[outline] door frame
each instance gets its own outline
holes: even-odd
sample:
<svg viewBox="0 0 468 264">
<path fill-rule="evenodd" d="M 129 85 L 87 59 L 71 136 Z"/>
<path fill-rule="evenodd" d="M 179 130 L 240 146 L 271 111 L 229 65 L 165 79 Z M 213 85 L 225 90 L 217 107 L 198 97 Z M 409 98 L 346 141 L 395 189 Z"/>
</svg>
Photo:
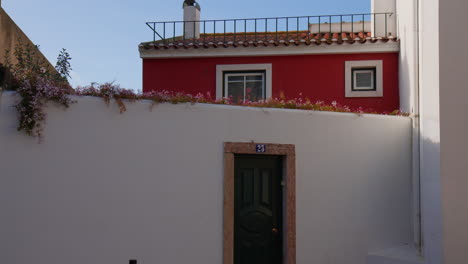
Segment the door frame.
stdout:
<svg viewBox="0 0 468 264">
<path fill-rule="evenodd" d="M 283 232 L 283 264 L 296 264 L 296 190 L 295 186 L 296 182 L 295 167 L 296 169 L 295 150 L 295 145 L 289 144 L 252 143 L 232 142 L 224 142 L 224 191 L 223 214 L 223 264 L 233 264 L 234 260 L 234 163 L 236 154 L 269 155 L 283 156 L 283 180 L 285 184 L 283 195 L 283 227 L 285 232 Z M 260 153 L 257 148 L 260 144 L 262 147 Z"/>
</svg>

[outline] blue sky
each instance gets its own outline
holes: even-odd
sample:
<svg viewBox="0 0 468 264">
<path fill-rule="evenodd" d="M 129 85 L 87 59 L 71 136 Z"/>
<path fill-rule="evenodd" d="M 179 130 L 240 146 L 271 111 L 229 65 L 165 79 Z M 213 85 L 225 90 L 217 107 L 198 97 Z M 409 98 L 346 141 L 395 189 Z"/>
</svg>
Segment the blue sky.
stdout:
<svg viewBox="0 0 468 264">
<path fill-rule="evenodd" d="M 71 0 L 2 0 L 2 6 L 35 44 L 39 44 L 43 53 L 54 65 L 60 48 L 66 48 L 73 58 L 71 62 L 73 67 L 72 80 L 73 85 L 84 85 L 94 82 L 102 82 L 113 81 L 125 88 L 141 90 L 141 60 L 138 53 L 138 43 L 152 39 L 152 33 L 144 23 L 148 21 L 169 21 L 182 19 L 182 0 Z M 370 11 L 370 0 L 238 0 L 234 1 L 218 0 L 198 0 L 202 8 L 202 19 L 248 18 L 261 17 L 291 16 L 351 13 L 361 13 Z"/>
</svg>

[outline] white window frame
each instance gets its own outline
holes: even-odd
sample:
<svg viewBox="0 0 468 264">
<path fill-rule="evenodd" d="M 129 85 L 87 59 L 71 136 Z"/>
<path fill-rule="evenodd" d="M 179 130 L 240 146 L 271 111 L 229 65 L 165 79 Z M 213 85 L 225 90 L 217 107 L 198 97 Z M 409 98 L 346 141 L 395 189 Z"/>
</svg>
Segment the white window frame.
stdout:
<svg viewBox="0 0 468 264">
<path fill-rule="evenodd" d="M 265 84 L 265 99 L 272 98 L 272 64 L 232 64 L 230 65 L 216 65 L 216 98 L 219 99 L 223 98 L 223 92 L 225 79 L 224 77 L 224 73 L 227 72 L 233 73 L 238 72 L 240 73 L 248 71 L 264 71 L 265 73 L 264 86 Z"/>
<path fill-rule="evenodd" d="M 383 97 L 383 60 L 370 60 L 368 61 L 345 61 L 345 97 Z M 375 68 L 376 71 L 375 76 L 375 81 L 376 85 L 375 90 L 370 91 L 362 90 L 353 90 L 353 69 L 360 69 L 360 68 L 364 69 L 369 68 Z"/>
</svg>

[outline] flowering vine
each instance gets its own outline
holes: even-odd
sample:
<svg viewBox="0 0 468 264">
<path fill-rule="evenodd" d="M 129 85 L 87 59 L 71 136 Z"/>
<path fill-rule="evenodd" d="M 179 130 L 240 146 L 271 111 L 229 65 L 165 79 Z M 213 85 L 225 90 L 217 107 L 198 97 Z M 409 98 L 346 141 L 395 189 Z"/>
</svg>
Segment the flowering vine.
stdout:
<svg viewBox="0 0 468 264">
<path fill-rule="evenodd" d="M 361 107 L 356 108 L 352 108 L 334 101 L 328 104 L 323 101 L 312 101 L 309 99 L 300 97 L 296 98 L 288 99 L 283 96 L 270 98 L 265 100 L 253 101 L 247 100 L 243 101 L 233 100 L 229 98 L 214 99 L 209 92 L 205 94 L 201 93 L 194 95 L 187 93 L 163 90 L 159 91 L 152 91 L 148 93 L 136 93 L 132 90 L 122 88 L 118 85 L 110 83 L 94 84 L 89 86 L 79 87 L 75 90 L 75 95 L 82 96 L 88 96 L 101 97 L 108 106 L 113 99 L 119 107 L 120 113 L 124 113 L 127 109 L 123 100 L 127 100 L 131 102 L 138 100 L 149 100 L 153 102 L 152 107 L 157 104 L 162 103 L 170 103 L 174 104 L 183 103 L 189 103 L 193 104 L 197 103 L 229 105 L 244 106 L 266 108 L 274 108 L 308 110 L 349 113 L 366 114 L 401 115 L 405 116 L 408 115 L 397 110 L 391 112 L 380 112 L 370 109 L 365 109 Z"/>
<path fill-rule="evenodd" d="M 66 50 L 62 50 L 58 58 L 56 69 L 52 68 L 47 62 L 38 55 L 38 46 L 24 45 L 18 44 L 15 48 L 12 59 L 17 60 L 15 64 L 11 63 L 11 55 L 8 50 L 5 56 L 6 68 L 11 77 L 5 87 L 9 90 L 13 90 L 17 92 L 20 98 L 15 107 L 19 118 L 18 131 L 22 131 L 31 136 L 36 136 L 41 140 L 43 133 L 43 125 L 46 115 L 43 109 L 48 102 L 54 102 L 68 108 L 72 102 L 68 95 L 72 89 L 68 83 L 67 78 L 71 69 L 68 61 L 71 59 Z"/>
<path fill-rule="evenodd" d="M 37 47 L 29 45 L 16 45 L 14 53 L 15 65 L 10 62 L 10 55 L 8 50 L 5 57 L 6 62 L 0 73 L 9 78 L 1 78 L 7 81 L 1 84 L 6 89 L 16 91 L 21 99 L 14 105 L 19 117 L 18 131 L 22 131 L 29 135 L 43 139 L 43 127 L 46 117 L 44 109 L 47 103 L 52 102 L 67 108 L 74 102 L 69 95 L 80 96 L 88 96 L 101 97 L 108 106 L 113 100 L 117 103 L 120 113 L 124 113 L 127 109 L 124 101 L 148 100 L 152 101 L 152 107 L 160 103 L 170 103 L 174 104 L 183 103 L 197 103 L 231 105 L 267 108 L 274 108 L 308 110 L 363 114 L 408 115 L 397 110 L 392 112 L 378 112 L 371 109 L 353 108 L 334 101 L 328 104 L 323 101 L 313 101 L 302 97 L 287 99 L 284 95 L 264 100 L 235 100 L 228 98 L 214 99 L 210 93 L 193 95 L 186 93 L 163 90 L 146 93 L 136 93 L 132 90 L 122 88 L 118 85 L 111 83 L 98 84 L 94 83 L 88 86 L 72 89 L 68 82 L 70 75 L 71 67 L 69 62 L 71 58 L 64 48 L 60 53 L 54 70 L 45 60 L 41 60 L 37 53 Z"/>
</svg>

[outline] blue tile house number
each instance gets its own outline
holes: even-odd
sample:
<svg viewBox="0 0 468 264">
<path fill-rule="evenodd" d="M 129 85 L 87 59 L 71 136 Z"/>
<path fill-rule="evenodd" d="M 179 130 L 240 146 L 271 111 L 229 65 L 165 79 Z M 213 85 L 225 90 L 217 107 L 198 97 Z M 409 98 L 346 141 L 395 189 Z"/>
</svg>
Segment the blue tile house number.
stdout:
<svg viewBox="0 0 468 264">
<path fill-rule="evenodd" d="M 256 147 L 256 152 L 259 153 L 265 153 L 266 151 L 266 145 L 264 144 L 257 144 Z"/>
</svg>

